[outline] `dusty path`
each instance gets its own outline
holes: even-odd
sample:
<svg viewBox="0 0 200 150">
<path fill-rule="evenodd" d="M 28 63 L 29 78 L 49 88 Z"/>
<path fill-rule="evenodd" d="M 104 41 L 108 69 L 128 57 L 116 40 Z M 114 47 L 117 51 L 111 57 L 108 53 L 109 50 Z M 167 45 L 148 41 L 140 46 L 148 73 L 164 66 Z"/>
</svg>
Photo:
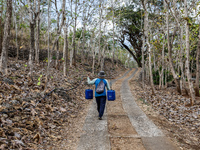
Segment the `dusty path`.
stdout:
<svg viewBox="0 0 200 150">
<path fill-rule="evenodd" d="M 161 130 L 159 130 L 155 124 L 150 120 L 148 118 L 143 111 L 139 108 L 135 102 L 128 85 L 128 80 L 132 78 L 137 70 L 136 68 L 131 71 L 127 71 L 122 77 L 112 82 L 114 83 L 113 88 L 116 92 L 116 101 L 107 101 L 107 108 L 103 118 L 103 120 L 98 120 L 98 115 L 96 109 L 96 104 L 94 100 L 88 112 L 83 129 L 83 132 L 80 138 L 79 145 L 77 146 L 77 150 L 128 150 L 132 149 L 137 150 L 146 150 L 144 149 L 151 150 L 175 150 L 176 148 L 164 135 Z"/>
</svg>

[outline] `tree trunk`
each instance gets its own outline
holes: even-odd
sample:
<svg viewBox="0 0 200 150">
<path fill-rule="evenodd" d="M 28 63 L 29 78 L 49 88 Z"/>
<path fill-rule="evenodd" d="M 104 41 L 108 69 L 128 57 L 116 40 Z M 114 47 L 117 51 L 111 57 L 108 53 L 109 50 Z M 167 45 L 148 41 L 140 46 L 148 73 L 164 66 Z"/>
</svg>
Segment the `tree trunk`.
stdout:
<svg viewBox="0 0 200 150">
<path fill-rule="evenodd" d="M 38 10 L 37 10 L 39 14 L 38 15 L 36 19 L 36 34 L 35 49 L 35 61 L 38 65 L 39 63 L 39 54 L 40 48 L 39 50 L 40 42 L 39 44 L 40 38 L 40 0 L 38 0 Z"/>
<path fill-rule="evenodd" d="M 30 45 L 29 60 L 29 64 L 30 68 L 29 75 L 32 76 L 33 68 L 33 60 L 34 46 L 35 42 L 34 44 L 34 27 L 35 25 L 34 24 L 30 22 L 30 31 L 31 29 L 30 36 L 31 40 L 30 41 Z"/>
<path fill-rule="evenodd" d="M 178 92 L 181 94 L 180 83 L 178 80 L 178 78 L 174 68 L 172 60 L 172 56 L 171 49 L 172 49 L 171 42 L 173 42 L 173 39 L 170 43 L 169 32 L 169 13 L 167 10 L 166 14 L 167 12 L 166 16 L 167 30 L 167 34 L 168 48 L 169 61 L 170 69 L 172 73 L 176 86 Z M 174 36 L 176 32 L 176 29 L 174 29 Z"/>
<path fill-rule="evenodd" d="M 83 22 L 82 35 L 82 39 L 83 37 L 81 45 L 82 46 L 81 49 L 82 53 L 81 58 L 81 63 L 84 64 L 85 60 L 85 36 L 86 22 L 86 13 L 85 15 L 86 11 L 85 4 L 82 5 L 84 5 L 83 16 Z"/>
<path fill-rule="evenodd" d="M 0 15 L 1 13 L 0 20 L 0 54 L 2 52 L 2 48 L 3 36 L 3 9 L 4 11 L 3 5 L 2 6 L 1 4 L 1 10 L 0 11 L 1 11 Z M 2 0 L 2 5 L 3 3 L 3 0 Z"/>
<path fill-rule="evenodd" d="M 113 54 L 112 61 L 113 69 L 114 67 L 114 63 L 115 49 L 115 39 L 114 41 L 115 32 L 114 27 L 115 29 L 114 22 L 115 24 L 114 15 L 114 0 L 112 0 L 112 16 L 113 30 L 113 41 L 112 54 Z"/>
<path fill-rule="evenodd" d="M 199 59 L 200 51 L 200 23 L 199 25 L 199 38 L 197 51 L 196 58 L 196 80 L 195 87 L 196 85 L 195 90 L 196 96 L 200 96 L 199 89 L 199 75 L 200 67 L 199 63 L 200 63 Z"/>
<path fill-rule="evenodd" d="M 167 88 L 167 84 L 168 72 L 168 67 L 166 67 L 165 76 L 165 88 Z"/>
<path fill-rule="evenodd" d="M 76 15 L 77 11 L 77 2 L 78 4 L 77 0 L 75 2 L 75 21 L 74 19 L 75 23 L 74 21 L 73 35 L 73 64 L 76 68 L 76 42 L 75 39 L 76 31 L 77 17 L 77 13 Z"/>
<path fill-rule="evenodd" d="M 180 59 L 179 57 L 180 65 L 181 73 L 180 84 L 180 88 L 182 92 L 182 87 L 185 87 L 185 79 L 184 72 L 183 67 L 184 69 L 183 64 L 183 60 L 182 60 L 184 55 L 183 44 L 183 29 L 181 25 L 180 30 Z"/>
<path fill-rule="evenodd" d="M 34 54 L 35 44 L 34 30 L 35 28 L 35 19 L 33 15 L 35 15 L 32 9 L 31 8 L 31 0 L 28 0 L 29 15 L 30 23 L 29 21 L 30 25 L 30 44 L 29 59 L 29 66 L 30 70 L 29 71 L 29 75 L 32 76 L 33 68 L 33 57 L 34 56 L 33 52 Z M 36 4 L 35 1 L 35 0 L 34 1 L 34 9 Z"/>
<path fill-rule="evenodd" d="M 102 37 L 101 29 L 102 15 L 102 0 L 98 1 L 100 2 L 99 7 L 100 5 L 99 10 L 100 8 L 99 13 L 100 20 L 99 25 L 99 38 L 98 51 L 98 68 L 100 64 L 101 52 L 101 35 Z"/>
<path fill-rule="evenodd" d="M 149 57 L 148 55 L 149 59 L 149 71 L 150 79 L 150 83 L 152 91 L 152 95 L 155 95 L 155 90 L 153 81 L 153 77 L 151 63 L 151 47 L 148 41 L 148 37 L 147 36 L 147 41 L 148 47 Z"/>
<path fill-rule="evenodd" d="M 190 52 L 189 37 L 189 24 L 187 20 L 185 26 L 186 24 L 185 28 L 186 27 L 185 31 L 186 29 L 186 64 L 185 62 L 186 69 L 185 67 L 187 76 L 189 86 L 190 94 L 190 98 L 191 96 L 190 102 L 191 106 L 193 105 L 195 100 L 195 96 L 194 92 L 193 83 L 191 81 L 190 66 Z M 184 6 L 185 14 L 185 18 L 189 17 L 188 16 L 187 4 L 187 0 L 184 0 Z"/>
<path fill-rule="evenodd" d="M 85 28 L 86 24 L 85 26 L 85 21 L 84 21 L 82 33 L 83 37 L 83 40 L 81 46 L 82 44 L 82 50 L 81 61 L 82 65 L 85 61 Z"/>
<path fill-rule="evenodd" d="M 58 65 L 59 55 L 59 39 L 56 43 L 56 65 L 55 63 L 56 69 L 58 69 Z M 58 34 L 59 30 L 59 25 L 60 27 L 59 23 L 60 19 L 60 16 L 57 11 L 57 36 L 59 33 Z M 56 1 L 55 0 L 55 2 L 56 2 Z"/>
<path fill-rule="evenodd" d="M 105 49 L 107 45 L 105 44 L 103 48 L 101 62 L 101 71 L 105 70 L 104 69 L 104 61 L 105 53 Z"/>
<path fill-rule="evenodd" d="M 50 19 L 51 21 L 50 14 L 50 5 L 51 1 L 49 0 L 48 1 L 48 31 L 47 29 L 48 33 L 48 61 L 47 72 L 45 82 L 45 91 L 47 87 L 48 78 L 50 73 L 49 74 L 50 70 L 50 62 L 51 60 L 50 61 L 51 57 L 50 59 L 51 54 L 50 47 L 50 32 L 49 34 L 50 30 L 49 32 L 50 26 Z"/>
<path fill-rule="evenodd" d="M 163 39 L 164 37 L 163 42 L 162 55 L 162 64 L 161 77 L 161 81 L 162 83 L 161 88 L 164 88 L 164 65 L 165 67 L 164 62 L 164 58 L 165 52 L 164 54 L 165 44 L 165 34 L 164 36 Z"/>
<path fill-rule="evenodd" d="M 4 29 L 4 34 L 2 46 L 2 50 L 0 62 L 0 70 L 3 74 L 7 74 L 8 72 L 7 67 L 8 55 L 8 51 L 10 39 L 10 31 L 11 25 L 12 9 L 12 0 L 7 0 L 7 6 L 6 15 Z"/>
<path fill-rule="evenodd" d="M 148 58 L 149 56 L 149 68 L 150 82 L 151 87 L 152 91 L 152 95 L 155 95 L 155 90 L 154 86 L 152 73 L 151 62 L 151 46 L 149 42 L 149 38 L 148 36 L 149 32 L 148 25 L 149 21 L 148 23 L 148 15 L 149 15 L 146 7 L 147 1 L 148 0 L 145 0 L 144 3 L 143 7 L 144 7 L 145 14 L 144 15 L 144 26 L 145 24 L 144 28 L 144 32 L 146 40 L 146 44 L 148 45 L 148 50 L 149 54 Z"/>
<path fill-rule="evenodd" d="M 120 41 L 120 42 L 125 49 L 129 51 L 128 52 L 132 55 L 134 59 L 137 63 L 138 67 L 142 67 L 142 63 L 141 62 L 138 58 L 137 56 L 136 58 L 136 56 L 130 48 L 129 50 L 129 48 L 125 43 L 124 45 L 123 41 Z"/>
<path fill-rule="evenodd" d="M 16 35 L 15 33 L 16 38 L 16 42 L 17 54 L 16 59 L 17 61 L 19 56 L 19 52 L 18 39 L 18 29 L 17 16 L 16 11 L 17 13 L 17 9 L 16 0 L 15 2 L 15 6 L 14 4 L 15 10 L 13 11 L 14 13 L 14 17 L 15 27 L 15 31 Z"/>
<path fill-rule="evenodd" d="M 68 75 L 67 74 L 68 64 L 67 66 L 68 62 L 68 27 L 65 27 L 64 30 L 64 43 L 63 56 L 64 60 L 63 69 L 64 76 Z"/>
<path fill-rule="evenodd" d="M 144 77 L 145 73 L 145 69 L 144 60 L 144 55 L 145 41 L 145 37 L 143 34 L 143 38 L 142 49 L 142 88 L 144 89 L 145 88 L 144 83 L 145 75 Z"/>
<path fill-rule="evenodd" d="M 144 89 L 145 88 L 144 84 L 144 80 L 145 76 L 144 77 L 145 71 L 145 67 L 144 60 L 144 56 L 145 42 L 145 38 L 144 31 L 143 29 L 143 33 L 142 40 L 143 38 L 142 47 L 142 88 Z M 142 19 L 142 15 L 143 15 L 141 10 L 141 17 Z M 142 27 L 142 20 L 141 22 L 141 29 Z M 144 23 L 146 23 L 145 21 Z M 146 26 L 145 24 L 144 26 Z"/>
<path fill-rule="evenodd" d="M 95 58 L 96 54 L 95 49 L 95 45 L 94 34 L 94 30 L 92 33 L 92 38 L 91 36 L 90 42 L 92 45 L 91 50 L 92 48 L 92 54 L 93 58 L 92 65 L 92 74 L 94 74 Z"/>
</svg>

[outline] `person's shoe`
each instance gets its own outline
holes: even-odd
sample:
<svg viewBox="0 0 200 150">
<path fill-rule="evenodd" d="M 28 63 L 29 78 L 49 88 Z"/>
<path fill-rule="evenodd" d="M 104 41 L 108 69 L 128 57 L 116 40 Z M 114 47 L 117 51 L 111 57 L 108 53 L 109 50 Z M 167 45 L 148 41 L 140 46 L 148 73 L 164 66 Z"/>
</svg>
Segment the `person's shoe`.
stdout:
<svg viewBox="0 0 200 150">
<path fill-rule="evenodd" d="M 102 120 L 102 117 L 99 117 L 99 120 Z"/>
</svg>

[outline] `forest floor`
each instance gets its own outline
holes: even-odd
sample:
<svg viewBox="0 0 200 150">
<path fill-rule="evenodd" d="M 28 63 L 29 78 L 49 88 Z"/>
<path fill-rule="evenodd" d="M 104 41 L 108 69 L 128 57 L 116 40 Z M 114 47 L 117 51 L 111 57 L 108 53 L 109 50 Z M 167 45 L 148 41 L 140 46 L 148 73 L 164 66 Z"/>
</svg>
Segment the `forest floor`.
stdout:
<svg viewBox="0 0 200 150">
<path fill-rule="evenodd" d="M 53 149 L 58 146 L 59 150 L 65 142 L 65 149 L 73 149 L 73 146 L 76 146 L 80 132 L 79 132 L 82 128 L 90 101 L 85 100 L 85 89 L 91 88 L 86 83 L 86 78 L 89 73 L 92 79 L 93 78 L 97 77 L 98 70 L 95 70 L 95 75 L 91 74 L 91 62 L 89 59 L 88 63 L 83 64 L 77 63 L 78 66 L 68 69 L 68 75 L 64 78 L 62 70 L 62 64 L 60 64 L 59 70 L 55 69 L 52 64 L 47 84 L 45 83 L 45 79 L 47 63 L 42 61 L 39 65 L 35 64 L 34 65 L 32 78 L 28 76 L 29 69 L 27 61 L 21 60 L 16 60 L 13 58 L 9 58 L 8 74 L 6 77 L 0 73 L 0 149 Z M 108 78 L 114 78 L 126 70 L 120 63 L 114 70 L 112 67 L 111 60 L 107 59 L 105 69 Z"/>
<path fill-rule="evenodd" d="M 62 71 L 51 67 L 51 76 L 48 81 L 47 86 L 45 91 L 45 83 L 46 63 L 44 62 L 39 65 L 34 64 L 34 74 L 32 78 L 28 77 L 28 66 L 27 61 L 18 60 L 17 63 L 13 58 L 9 58 L 9 75 L 7 76 L 0 75 L 0 149 L 63 149 L 74 150 L 78 144 L 86 116 L 89 108 L 92 102 L 85 100 L 84 95 L 85 89 L 91 88 L 85 83 L 86 77 L 91 69 L 90 64 L 83 64 L 77 63 L 77 68 L 69 68 L 68 74 L 65 78 Z M 169 88 L 156 91 L 156 96 L 151 95 L 150 87 L 146 85 L 144 91 L 141 87 L 141 82 L 135 78 L 129 82 L 133 96 L 135 97 L 137 103 L 140 107 L 157 126 L 162 129 L 165 135 L 170 138 L 180 149 L 200 149 L 200 105 L 197 104 L 191 107 L 186 107 L 190 99 L 186 96 L 182 96 L 177 94 L 174 88 Z M 113 79 L 124 74 L 126 69 L 119 65 L 113 69 L 110 61 L 106 61 L 105 71 L 108 79 Z M 44 99 L 44 97 L 55 88 L 57 89 Z M 98 77 L 95 75 L 89 75 L 93 78 Z M 115 129 L 115 127 L 111 125 L 110 129 Z M 68 90 L 74 87 L 78 87 L 72 90 Z M 111 121 L 113 118 L 107 119 Z M 84 76 L 82 80 L 80 79 Z"/>
<path fill-rule="evenodd" d="M 194 106 L 189 106 L 190 100 L 187 95 L 181 95 L 177 92 L 175 87 L 170 87 L 160 90 L 156 90 L 156 94 L 155 96 L 151 94 L 151 89 L 150 85 L 145 85 L 145 89 L 142 89 L 142 84 L 139 80 L 132 79 L 129 83 L 131 88 L 132 94 L 135 98 L 138 105 L 145 113 L 157 126 L 161 128 L 165 135 L 169 138 L 182 150 L 199 150 L 200 148 L 200 97 L 196 97 L 196 101 Z"/>
</svg>

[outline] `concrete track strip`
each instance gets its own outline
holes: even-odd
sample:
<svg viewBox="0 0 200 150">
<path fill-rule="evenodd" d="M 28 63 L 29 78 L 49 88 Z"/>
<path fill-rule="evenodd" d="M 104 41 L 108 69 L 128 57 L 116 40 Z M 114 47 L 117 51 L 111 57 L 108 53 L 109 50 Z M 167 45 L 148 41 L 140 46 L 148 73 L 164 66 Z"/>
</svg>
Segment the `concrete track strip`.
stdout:
<svg viewBox="0 0 200 150">
<path fill-rule="evenodd" d="M 77 147 L 77 150 L 110 150 L 110 144 L 108 132 L 107 125 L 107 117 L 106 108 L 105 110 L 103 118 L 103 120 L 98 120 L 98 114 L 96 110 L 96 103 L 94 98 L 91 106 L 86 117 L 86 119 L 83 128 L 83 134 L 81 135 L 79 143 Z M 116 82 L 115 81 L 120 79 L 126 76 L 131 70 L 129 70 L 121 77 L 117 79 L 112 80 L 111 84 L 112 83 Z"/>
<path fill-rule="evenodd" d="M 133 96 L 132 95 L 129 87 L 128 80 L 129 80 L 134 76 L 137 71 L 137 69 L 136 69 L 131 76 L 124 80 L 121 87 L 121 98 L 123 103 L 123 107 L 127 114 L 131 122 L 131 123 L 139 135 L 140 136 L 141 136 L 145 149 L 150 150 L 175 150 L 176 148 L 164 135 L 162 132 L 146 115 L 138 106 L 135 101 Z"/>
</svg>

